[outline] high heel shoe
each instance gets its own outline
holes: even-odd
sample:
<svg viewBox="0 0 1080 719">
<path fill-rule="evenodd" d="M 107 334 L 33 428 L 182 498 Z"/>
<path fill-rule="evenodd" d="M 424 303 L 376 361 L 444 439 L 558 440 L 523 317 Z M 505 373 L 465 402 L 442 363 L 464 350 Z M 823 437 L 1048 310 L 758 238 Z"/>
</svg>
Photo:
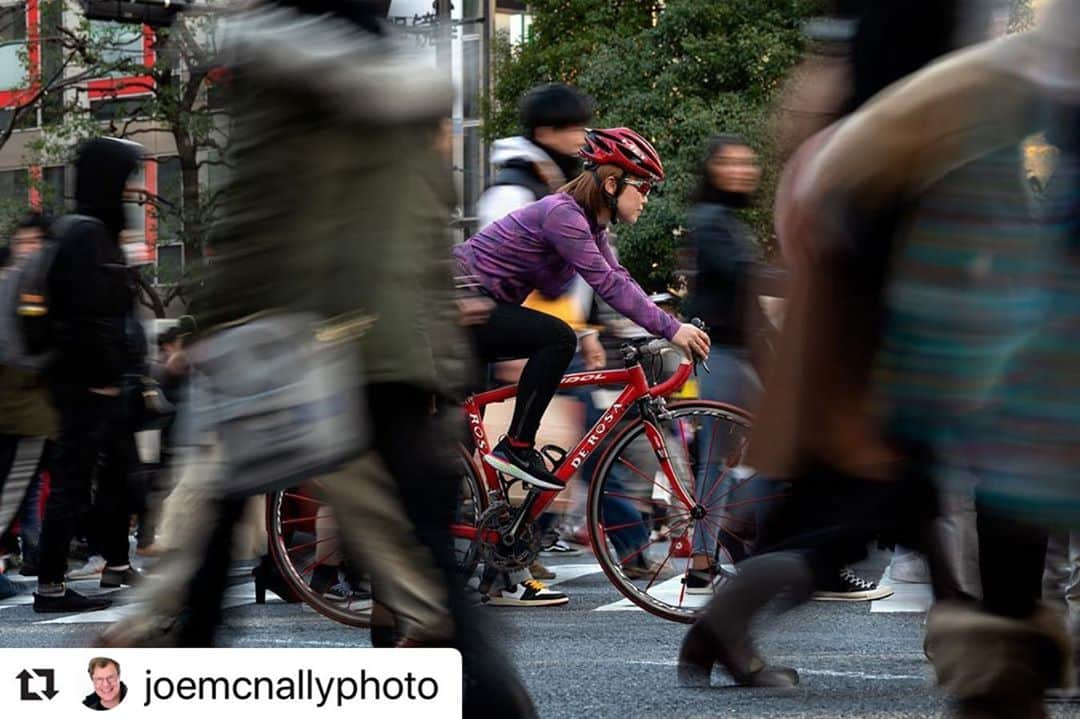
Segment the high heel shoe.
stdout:
<svg viewBox="0 0 1080 719">
<path fill-rule="evenodd" d="M 264 555 L 260 563 L 251 572 L 255 583 L 255 604 L 265 604 L 266 591 L 269 590 L 288 603 L 298 603 L 300 599 L 289 585 L 284 580 L 268 555 Z"/>
<path fill-rule="evenodd" d="M 681 647 L 678 660 L 678 684 L 683 687 L 710 687 L 712 667 L 718 662 L 739 685 L 758 687 L 795 687 L 800 680 L 795 669 L 786 667 L 768 665 L 757 653 L 748 637 L 732 642 L 722 641 L 703 621 L 698 621 L 689 629 Z"/>
</svg>

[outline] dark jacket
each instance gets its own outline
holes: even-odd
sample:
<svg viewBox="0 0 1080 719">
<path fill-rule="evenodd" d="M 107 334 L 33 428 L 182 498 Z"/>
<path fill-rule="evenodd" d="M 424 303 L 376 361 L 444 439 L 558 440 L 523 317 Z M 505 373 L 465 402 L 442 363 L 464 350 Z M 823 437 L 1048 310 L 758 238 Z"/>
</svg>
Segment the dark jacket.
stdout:
<svg viewBox="0 0 1080 719">
<path fill-rule="evenodd" d="M 91 709 L 99 711 L 109 710 L 101 704 L 101 700 L 96 693 L 91 693 L 84 698 L 83 705 Z M 126 697 L 127 691 L 126 683 L 120 682 L 120 703 L 122 703 Z"/>
<path fill-rule="evenodd" d="M 689 215 L 690 243 L 695 256 L 694 265 L 688 273 L 691 281 L 691 292 L 684 316 L 701 318 L 708 326 L 711 340 L 718 345 L 741 346 L 746 344 L 747 332 L 767 327 L 768 323 L 757 301 L 757 294 L 780 294 L 784 274 L 761 261 L 759 252 L 749 230 L 725 204 L 703 201 L 692 207 Z"/>
<path fill-rule="evenodd" d="M 95 139 L 83 146 L 76 160 L 77 183 L 76 187 L 77 213 L 89 219 L 72 222 L 57 240 L 60 244 L 49 275 L 50 307 L 57 346 L 57 360 L 51 371 L 52 385 L 60 391 L 79 392 L 87 388 L 117 386 L 123 373 L 133 364 L 131 354 L 135 344 L 128 341 L 126 328 L 134 310 L 134 287 L 120 242 L 120 233 L 124 228 L 123 191 L 127 179 L 137 168 L 138 154 L 134 145 L 117 140 Z"/>
</svg>

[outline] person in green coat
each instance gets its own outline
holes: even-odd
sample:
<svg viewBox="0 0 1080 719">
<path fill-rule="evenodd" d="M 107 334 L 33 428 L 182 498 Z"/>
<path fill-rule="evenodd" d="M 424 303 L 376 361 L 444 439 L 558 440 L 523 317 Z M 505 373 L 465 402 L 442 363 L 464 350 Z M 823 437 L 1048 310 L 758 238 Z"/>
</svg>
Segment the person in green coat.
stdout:
<svg viewBox="0 0 1080 719">
<path fill-rule="evenodd" d="M 212 234 L 208 264 L 195 292 L 192 308 L 204 339 L 225 325 L 265 311 L 313 312 L 329 322 L 366 327 L 358 348 L 371 427 L 371 453 L 324 482 L 351 565 L 371 573 L 375 593 L 395 617 L 398 646 L 448 646 L 461 650 L 465 672 L 464 711 L 469 716 L 534 717 L 527 691 L 476 625 L 457 572 L 450 534 L 460 478 L 453 453 L 462 422 L 454 407 L 470 374 L 470 353 L 461 325 L 483 314 L 486 302 L 456 293 L 451 267 L 450 211 L 454 201 L 448 159 L 440 152 L 453 106 L 449 77 L 402 56 L 381 25 L 374 3 L 282 0 L 260 4 L 226 23 L 222 33 L 233 113 L 230 181 L 226 189 L 224 218 Z M 213 643 L 228 566 L 230 529 L 240 516 L 242 501 L 219 500 L 205 530 L 212 538 L 185 593 L 188 599 L 177 641 L 182 646 L 206 646 Z M 393 543 L 367 535 L 366 511 L 383 516 L 396 513 Z M 394 481 L 381 482 L 363 468 L 373 453 Z M 434 414 L 435 405 L 448 406 L 449 412 Z M 386 550 L 372 552 L 374 538 Z"/>
</svg>

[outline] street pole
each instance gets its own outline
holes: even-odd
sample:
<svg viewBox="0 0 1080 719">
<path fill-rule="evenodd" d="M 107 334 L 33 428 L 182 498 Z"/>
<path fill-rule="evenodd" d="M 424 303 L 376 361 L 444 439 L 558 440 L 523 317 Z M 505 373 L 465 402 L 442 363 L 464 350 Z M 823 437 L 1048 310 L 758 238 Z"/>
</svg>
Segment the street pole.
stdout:
<svg viewBox="0 0 1080 719">
<path fill-rule="evenodd" d="M 448 79 L 452 79 L 452 17 L 451 12 L 452 4 L 451 0 L 434 0 L 437 21 L 436 62 L 440 71 L 446 73 Z"/>
</svg>

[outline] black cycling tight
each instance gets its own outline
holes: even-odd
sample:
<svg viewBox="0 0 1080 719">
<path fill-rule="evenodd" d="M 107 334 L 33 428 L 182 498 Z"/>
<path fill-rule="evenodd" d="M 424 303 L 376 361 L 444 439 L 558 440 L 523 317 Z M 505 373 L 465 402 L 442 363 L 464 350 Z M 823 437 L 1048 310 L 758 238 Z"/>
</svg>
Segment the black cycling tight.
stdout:
<svg viewBox="0 0 1080 719">
<path fill-rule="evenodd" d="M 490 362 L 524 358 L 528 359 L 519 381 L 519 391 L 508 435 L 517 441 L 533 443 L 542 417 L 555 393 L 574 355 L 576 348 L 576 335 L 567 323 L 553 316 L 518 305 L 497 302 L 487 322 L 472 328 L 478 354 L 483 361 Z"/>
</svg>

